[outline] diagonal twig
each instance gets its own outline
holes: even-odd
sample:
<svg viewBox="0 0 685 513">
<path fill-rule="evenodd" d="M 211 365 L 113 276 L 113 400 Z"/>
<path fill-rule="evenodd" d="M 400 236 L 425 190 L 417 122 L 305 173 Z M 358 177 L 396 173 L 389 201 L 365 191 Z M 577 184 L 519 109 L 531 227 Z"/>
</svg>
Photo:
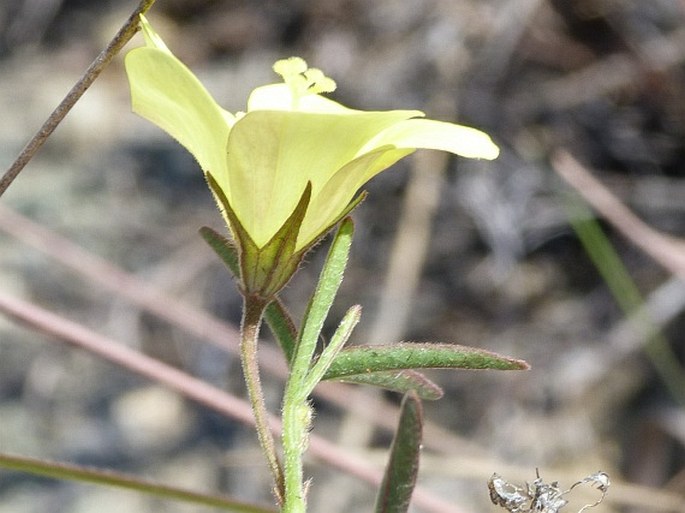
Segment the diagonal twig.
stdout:
<svg viewBox="0 0 685 513">
<path fill-rule="evenodd" d="M 646 224 L 640 219 L 616 197 L 613 193 L 591 174 L 575 159 L 568 153 L 564 151 L 558 151 L 552 158 L 552 166 L 557 173 L 572 186 L 588 203 L 629 240 L 653 259 L 674 275 L 685 281 L 685 240 L 662 233 Z"/>
<path fill-rule="evenodd" d="M 139 15 L 147 12 L 156 0 L 142 0 L 137 7 L 107 46 L 90 65 L 81 77 L 51 114 L 45 122 L 23 149 L 15 160 L 0 179 L 0 198 L 7 189 L 76 103 L 121 49 L 132 37 L 138 30 Z"/>
</svg>

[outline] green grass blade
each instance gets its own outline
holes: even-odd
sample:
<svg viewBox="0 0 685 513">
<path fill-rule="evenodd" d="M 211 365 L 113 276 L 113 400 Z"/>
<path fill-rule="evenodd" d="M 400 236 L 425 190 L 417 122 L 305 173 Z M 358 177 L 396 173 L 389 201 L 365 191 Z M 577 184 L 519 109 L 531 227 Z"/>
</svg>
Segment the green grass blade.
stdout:
<svg viewBox="0 0 685 513">
<path fill-rule="evenodd" d="M 51 462 L 37 459 L 5 454 L 0 454 L 0 468 L 33 474 L 44 477 L 117 487 L 132 490 L 166 499 L 181 501 L 207 506 L 220 508 L 238 513 L 276 513 L 272 509 L 245 503 L 223 496 L 205 494 L 143 480 L 137 477 L 107 470 L 103 470 L 63 463 Z"/>
<path fill-rule="evenodd" d="M 641 321 L 651 334 L 644 349 L 673 398 L 681 405 L 685 405 L 685 375 L 676 355 L 668 342 L 646 313 L 641 310 L 644 300 L 637 287 L 614 248 L 590 210 L 578 199 L 567 198 L 566 202 L 569 220 L 586 252 L 610 290 L 615 300 L 626 316 L 637 314 L 641 316 Z"/>
</svg>

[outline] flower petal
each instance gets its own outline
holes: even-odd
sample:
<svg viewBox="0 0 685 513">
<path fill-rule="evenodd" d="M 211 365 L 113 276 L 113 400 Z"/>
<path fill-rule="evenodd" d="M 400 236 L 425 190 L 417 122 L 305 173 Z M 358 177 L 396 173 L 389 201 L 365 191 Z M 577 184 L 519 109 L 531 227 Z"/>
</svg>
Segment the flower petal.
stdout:
<svg viewBox="0 0 685 513">
<path fill-rule="evenodd" d="M 155 48 L 163 51 L 171 55 L 172 54 L 162 39 L 159 35 L 152 27 L 145 16 L 142 14 L 138 17 L 140 17 L 140 24 L 145 41 L 147 47 Z"/>
<path fill-rule="evenodd" d="M 218 105 L 193 73 L 168 50 L 161 39 L 143 19 L 141 22 L 145 30 L 147 47 L 137 48 L 128 53 L 125 59 L 125 64 L 130 84 L 133 111 L 157 125 L 168 133 L 192 153 L 204 171 L 210 171 L 221 174 L 225 166 L 225 148 L 231 126 L 234 122 L 234 117 Z"/>
<path fill-rule="evenodd" d="M 290 87 L 284 83 L 277 83 L 258 87 L 252 91 L 249 97 L 247 106 L 248 111 L 261 110 L 278 110 L 289 111 L 293 110 L 294 101 Z M 317 94 L 308 94 L 298 98 L 296 110 L 305 112 L 316 113 L 327 113 L 346 114 L 359 113 L 361 111 L 348 108 L 339 103 Z"/>
<path fill-rule="evenodd" d="M 295 207 L 308 180 L 312 183 L 313 199 L 335 173 L 356 158 L 359 150 L 380 131 L 407 118 L 417 115 L 416 111 L 362 112 L 348 115 L 322 114 L 282 111 L 257 111 L 248 113 L 236 122 L 228 138 L 226 173 L 222 176 L 214 176 L 226 194 L 236 214 L 257 245 L 261 246 L 269 240 Z M 350 190 L 342 202 L 332 201 L 329 206 L 331 211 L 342 211 L 357 190 Z"/>
<path fill-rule="evenodd" d="M 490 160 L 497 158 L 499 154 L 499 149 L 487 134 L 478 130 L 468 127 L 451 123 L 427 119 L 408 119 L 395 124 L 387 128 L 360 150 L 360 154 L 385 145 L 390 144 L 398 148 L 432 149 L 447 151 L 468 158 L 480 158 Z"/>
<path fill-rule="evenodd" d="M 391 146 L 387 146 L 365 154 L 351 161 L 337 171 L 312 198 L 308 214 L 301 226 L 298 241 L 298 247 L 310 240 L 319 236 L 338 216 L 338 205 L 347 205 L 364 185 L 374 176 L 392 165 L 409 154 L 413 153 L 413 149 L 398 149 Z"/>
</svg>

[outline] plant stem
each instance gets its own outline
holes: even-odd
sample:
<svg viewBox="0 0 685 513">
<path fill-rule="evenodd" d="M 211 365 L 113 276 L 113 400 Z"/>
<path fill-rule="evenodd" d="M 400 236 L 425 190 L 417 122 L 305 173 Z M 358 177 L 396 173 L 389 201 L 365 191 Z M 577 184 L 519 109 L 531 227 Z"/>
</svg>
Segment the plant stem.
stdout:
<svg viewBox="0 0 685 513">
<path fill-rule="evenodd" d="M 281 513 L 304 513 L 306 509 L 306 503 L 303 464 L 303 456 L 307 447 L 312 414 L 312 409 L 308 403 L 306 395 L 302 394 L 303 386 L 301 382 L 294 384 L 290 378 L 285 391 L 282 416 L 283 424 L 282 440 L 284 455 L 284 475 L 285 499 Z"/>
<path fill-rule="evenodd" d="M 244 297 L 243 314 L 241 325 L 241 362 L 250 402 L 254 414 L 257 433 L 260 444 L 265 455 L 274 480 L 274 492 L 280 506 L 284 503 L 284 484 L 283 473 L 276 450 L 273 436 L 269 427 L 267 410 L 261 384 L 257 354 L 259 332 L 263 314 L 268 303 L 262 299 L 251 296 Z"/>
<path fill-rule="evenodd" d="M 285 461 L 284 474 L 285 498 L 282 513 L 304 513 L 306 509 L 306 492 L 303 469 L 303 456 L 307 448 L 313 412 L 307 397 L 317 382 L 309 382 L 312 361 L 324 323 L 341 283 L 349 254 L 354 227 L 353 222 L 348 218 L 343 220 L 334 238 L 314 292 L 307 309 L 293 355 L 290 360 L 290 371 L 284 392 L 282 418 L 283 425 L 282 440 Z M 338 342 L 343 345 L 346 337 Z"/>
</svg>

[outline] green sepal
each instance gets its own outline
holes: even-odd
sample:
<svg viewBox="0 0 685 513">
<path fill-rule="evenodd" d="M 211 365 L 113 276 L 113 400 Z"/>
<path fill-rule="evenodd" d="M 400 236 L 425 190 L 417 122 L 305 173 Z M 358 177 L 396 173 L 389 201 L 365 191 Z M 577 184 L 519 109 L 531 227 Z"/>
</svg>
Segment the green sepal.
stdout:
<svg viewBox="0 0 685 513">
<path fill-rule="evenodd" d="M 485 350 L 453 344 L 421 343 L 398 343 L 393 345 L 354 346 L 344 349 L 338 354 L 325 375 L 323 379 L 341 379 L 353 375 L 367 374 L 371 372 L 407 369 L 434 368 L 488 369 L 503 370 L 526 370 L 530 367 L 525 361 L 504 356 Z"/>
<path fill-rule="evenodd" d="M 235 214 L 228 200 L 211 173 L 206 173 L 207 181 L 217 201 L 229 224 L 239 248 L 242 291 L 244 295 L 255 296 L 270 301 L 285 286 L 297 269 L 302 259 L 304 251 L 295 252 L 298 232 L 311 198 L 311 183 L 307 183 L 303 193 L 295 209 L 275 235 L 261 248 L 256 245 Z"/>
<path fill-rule="evenodd" d="M 258 259 L 254 262 L 253 267 L 257 279 L 254 284 L 255 290 L 259 290 L 262 297 L 273 298 L 282 289 L 296 272 L 302 260 L 306 250 L 295 251 L 299 231 L 311 199 L 312 185 L 308 182 L 295 209 L 278 231 L 266 245 L 260 249 Z M 262 278 L 265 282 L 262 287 Z"/>
<path fill-rule="evenodd" d="M 220 258 L 236 279 L 240 280 L 240 266 L 238 252 L 234 242 L 219 233 L 210 227 L 204 226 L 199 229 L 199 233 L 202 237 Z"/>
<path fill-rule="evenodd" d="M 340 378 L 334 378 L 330 380 L 361 385 L 375 386 L 387 390 L 404 394 L 412 390 L 416 392 L 420 399 L 425 400 L 437 400 L 443 397 L 444 393 L 440 386 L 439 386 L 421 373 L 414 370 L 407 369 L 398 371 L 381 371 L 350 375 Z"/>
<path fill-rule="evenodd" d="M 277 296 L 267 307 L 265 313 L 265 319 L 289 363 L 293 355 L 297 337 L 297 331 L 291 317 L 280 300 Z M 221 259 L 233 275 L 240 281 L 240 268 L 238 252 L 234 242 L 207 226 L 200 228 L 199 233 L 207 243 Z"/>
<path fill-rule="evenodd" d="M 403 398 L 398 428 L 392 443 L 389 460 L 378 492 L 374 509 L 375 513 L 407 513 L 418 474 L 423 428 L 423 415 L 421 401 L 414 392 L 409 392 Z"/>
</svg>

